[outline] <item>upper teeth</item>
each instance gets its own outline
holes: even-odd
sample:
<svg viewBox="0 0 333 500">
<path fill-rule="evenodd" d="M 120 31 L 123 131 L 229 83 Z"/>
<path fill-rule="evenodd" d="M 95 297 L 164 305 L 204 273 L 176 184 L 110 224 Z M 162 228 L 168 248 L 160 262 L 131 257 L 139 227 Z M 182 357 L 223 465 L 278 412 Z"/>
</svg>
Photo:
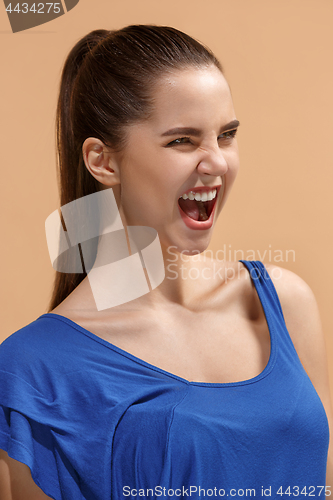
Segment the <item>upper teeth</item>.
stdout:
<svg viewBox="0 0 333 500">
<path fill-rule="evenodd" d="M 182 198 L 185 200 L 187 199 L 199 201 L 208 201 L 213 200 L 216 196 L 217 191 L 215 188 L 214 190 L 201 192 L 195 192 L 191 191 L 188 193 L 183 194 L 180 198 Z"/>
</svg>

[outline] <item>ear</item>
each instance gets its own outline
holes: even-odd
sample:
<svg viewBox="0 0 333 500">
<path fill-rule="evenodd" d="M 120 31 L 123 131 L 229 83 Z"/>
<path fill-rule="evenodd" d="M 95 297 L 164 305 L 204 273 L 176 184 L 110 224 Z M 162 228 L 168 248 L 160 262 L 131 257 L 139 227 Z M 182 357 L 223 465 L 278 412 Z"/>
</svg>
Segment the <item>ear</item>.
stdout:
<svg viewBox="0 0 333 500">
<path fill-rule="evenodd" d="M 85 140 L 82 146 L 83 159 L 87 169 L 95 179 L 105 186 L 105 189 L 120 184 L 120 180 L 119 169 L 111 150 L 105 146 L 103 142 L 96 138 L 89 137 Z"/>
</svg>

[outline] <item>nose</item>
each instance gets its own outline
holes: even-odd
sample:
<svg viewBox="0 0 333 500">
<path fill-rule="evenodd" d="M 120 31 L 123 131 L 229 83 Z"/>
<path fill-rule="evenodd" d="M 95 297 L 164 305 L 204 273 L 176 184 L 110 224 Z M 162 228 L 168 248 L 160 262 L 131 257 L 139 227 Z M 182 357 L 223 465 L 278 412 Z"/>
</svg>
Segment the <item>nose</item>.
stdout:
<svg viewBox="0 0 333 500">
<path fill-rule="evenodd" d="M 199 174 L 204 175 L 221 176 L 225 174 L 228 170 L 228 163 L 226 159 L 226 155 L 222 148 L 218 144 L 215 146 L 207 147 L 201 149 L 201 156 L 197 166 L 197 170 Z"/>
</svg>

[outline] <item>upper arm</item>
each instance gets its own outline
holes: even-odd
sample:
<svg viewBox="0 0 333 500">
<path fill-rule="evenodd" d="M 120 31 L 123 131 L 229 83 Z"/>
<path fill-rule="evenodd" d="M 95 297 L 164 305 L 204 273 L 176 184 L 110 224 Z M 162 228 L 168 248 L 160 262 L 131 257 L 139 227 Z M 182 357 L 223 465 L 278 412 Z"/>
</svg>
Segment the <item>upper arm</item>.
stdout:
<svg viewBox="0 0 333 500">
<path fill-rule="evenodd" d="M 20 462 L 9 457 L 5 451 L 0 449 L 0 496 L 1 500 L 48 500 L 52 497 L 47 496 L 36 484 L 32 479 L 30 470 L 28 466 Z"/>
<path fill-rule="evenodd" d="M 295 273 L 286 269 L 270 264 L 265 266 L 273 282 L 279 297 L 287 328 L 301 362 L 322 402 L 325 409 L 329 424 L 330 434 L 333 433 L 333 415 L 330 391 L 325 339 L 322 327 L 318 305 L 315 297 L 311 289 L 307 283 Z M 333 486 L 333 444 L 331 439 L 328 455 L 327 472 L 327 485 Z"/>
</svg>

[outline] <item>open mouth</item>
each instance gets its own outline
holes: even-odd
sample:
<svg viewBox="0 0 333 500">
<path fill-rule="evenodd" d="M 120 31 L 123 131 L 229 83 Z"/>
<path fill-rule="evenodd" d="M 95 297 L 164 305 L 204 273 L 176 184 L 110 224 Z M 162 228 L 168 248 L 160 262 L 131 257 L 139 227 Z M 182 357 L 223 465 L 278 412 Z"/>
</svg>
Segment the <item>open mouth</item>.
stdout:
<svg viewBox="0 0 333 500">
<path fill-rule="evenodd" d="M 178 203 L 181 209 L 187 216 L 193 220 L 198 221 L 204 221 L 208 220 L 212 212 L 217 199 L 218 194 L 220 186 L 216 188 L 212 188 L 209 190 L 207 189 L 198 191 L 192 190 L 184 194 L 178 199 Z"/>
</svg>

